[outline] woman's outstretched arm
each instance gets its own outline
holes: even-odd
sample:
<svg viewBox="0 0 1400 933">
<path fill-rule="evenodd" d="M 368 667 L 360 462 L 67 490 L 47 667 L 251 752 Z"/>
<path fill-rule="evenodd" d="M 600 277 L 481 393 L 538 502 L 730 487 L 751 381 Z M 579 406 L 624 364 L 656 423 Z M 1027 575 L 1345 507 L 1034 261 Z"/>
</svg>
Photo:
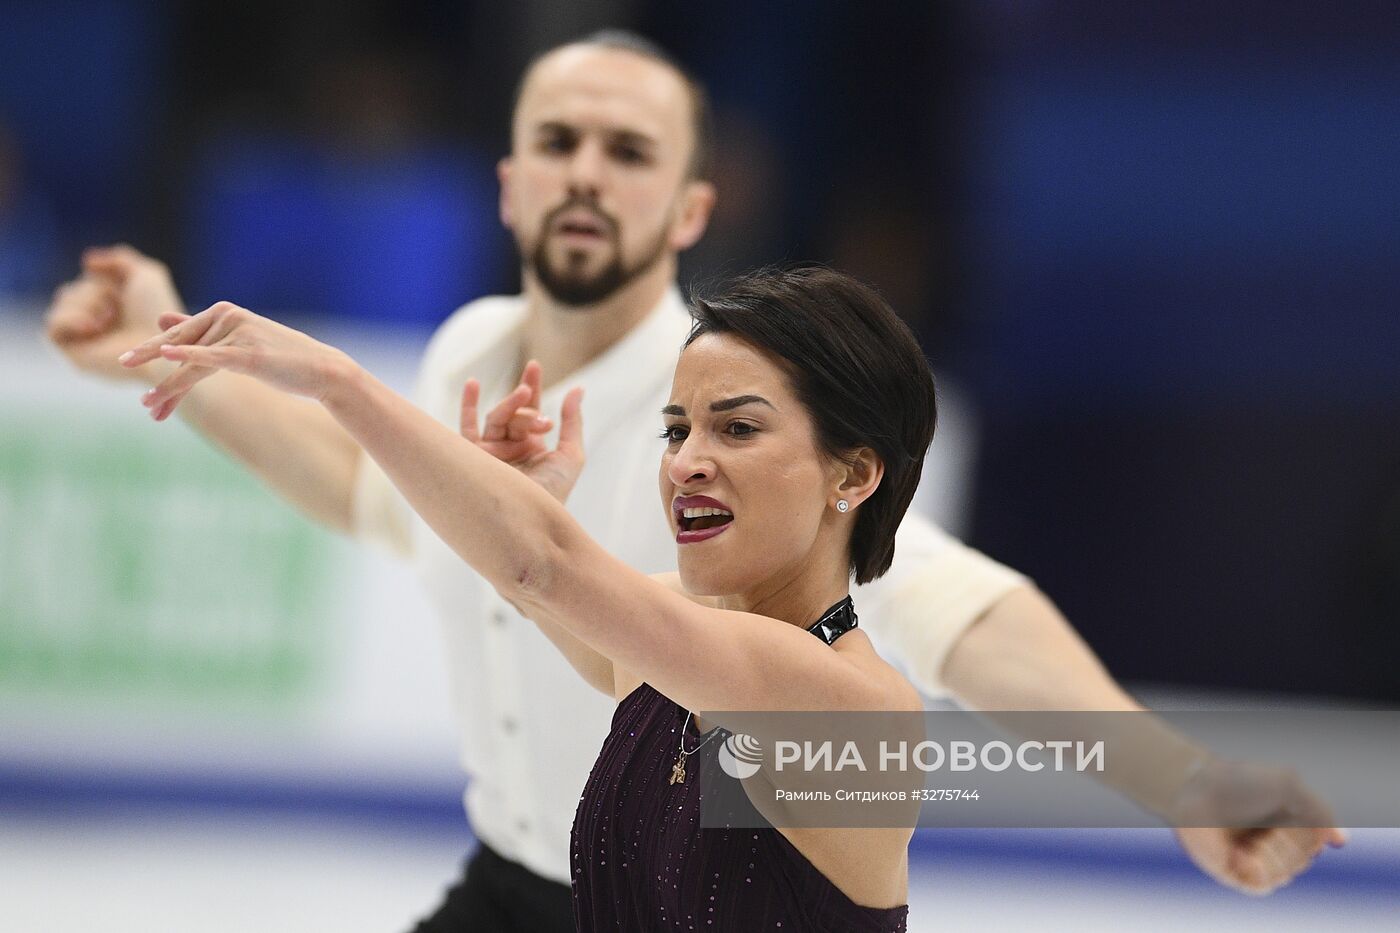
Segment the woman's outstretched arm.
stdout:
<svg viewBox="0 0 1400 933">
<path fill-rule="evenodd" d="M 384 386 L 338 350 L 230 303 L 222 302 L 193 317 L 171 315 L 161 320 L 165 331 L 122 356 L 124 365 L 139 365 L 158 356 L 184 364 L 143 399 L 157 417 L 166 417 L 195 383 L 220 368 L 249 374 L 279 389 L 318 400 L 385 471 L 411 505 L 450 547 L 527 614 L 561 626 L 621 667 L 635 672 L 674 700 L 696 709 L 918 709 L 917 693 L 872 653 L 831 650 L 798 628 L 773 619 L 699 606 L 611 556 L 541 486 L 456 434 Z"/>
</svg>

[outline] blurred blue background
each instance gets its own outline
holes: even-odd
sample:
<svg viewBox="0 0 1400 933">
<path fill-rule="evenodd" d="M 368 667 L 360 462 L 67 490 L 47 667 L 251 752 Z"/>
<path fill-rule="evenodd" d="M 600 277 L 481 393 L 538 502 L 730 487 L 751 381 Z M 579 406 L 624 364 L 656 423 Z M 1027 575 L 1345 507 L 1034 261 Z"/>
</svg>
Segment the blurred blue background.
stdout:
<svg viewBox="0 0 1400 933">
<path fill-rule="evenodd" d="M 542 3 L 296 4 L 6 3 L 0 6 L 0 281 L 9 294 L 40 295 L 70 273 L 84 244 L 127 239 L 168 260 L 192 305 L 230 296 L 260 309 L 377 322 L 421 334 L 468 298 L 515 287 L 514 255 L 495 218 L 493 162 L 503 150 L 512 85 L 534 51 L 603 23 L 634 27 L 673 47 L 711 86 L 718 116 L 720 208 L 712 232 L 687 260 L 687 281 L 783 258 L 824 259 L 875 282 L 916 325 L 940 373 L 966 388 L 982 416 L 971 541 L 1037 578 L 1125 679 L 1400 699 L 1400 373 L 1400 62 L 1395 12 L 1389 4 L 1015 2 L 868 4 L 836 2 L 575 5 Z"/>
</svg>

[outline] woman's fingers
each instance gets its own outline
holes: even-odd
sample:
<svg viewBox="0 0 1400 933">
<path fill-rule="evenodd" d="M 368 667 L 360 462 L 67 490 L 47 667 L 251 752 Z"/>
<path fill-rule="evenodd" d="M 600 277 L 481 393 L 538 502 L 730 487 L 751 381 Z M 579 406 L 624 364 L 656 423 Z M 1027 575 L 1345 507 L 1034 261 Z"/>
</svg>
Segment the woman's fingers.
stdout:
<svg viewBox="0 0 1400 933">
<path fill-rule="evenodd" d="M 193 344 L 199 342 L 208 330 L 222 322 L 224 328 L 231 329 L 234 323 L 230 309 L 236 307 L 226 302 L 222 302 L 193 316 L 187 317 L 122 354 L 118 359 L 121 364 L 129 368 L 142 365 L 162 355 L 162 347 L 169 345 Z"/>
<path fill-rule="evenodd" d="M 242 350 L 230 347 L 177 346 L 167 345 L 161 348 L 161 356 L 166 359 L 184 364 L 142 396 L 141 401 L 157 420 L 163 420 L 180 400 L 199 382 L 220 369 L 237 369 L 240 365 Z M 167 409 L 162 417 L 161 409 Z"/>
<path fill-rule="evenodd" d="M 163 330 L 167 330 L 191 318 L 192 316 L 184 313 L 167 311 L 160 314 L 157 320 L 157 326 Z"/>
<path fill-rule="evenodd" d="M 158 422 L 162 422 L 168 418 L 188 393 L 183 392 L 170 398 L 159 406 L 151 409 L 150 413 L 153 419 Z"/>
<path fill-rule="evenodd" d="M 156 356 L 182 364 L 172 373 L 142 396 L 142 401 L 156 421 L 164 421 L 184 397 L 197 383 L 222 368 L 240 368 L 246 361 L 246 353 L 235 347 L 220 344 L 238 325 L 238 317 L 217 306 L 194 316 L 178 312 L 164 312 L 157 319 L 163 333 L 142 344 L 142 348 L 157 341 Z M 121 358 L 126 365 L 140 365 L 137 361 L 145 359 L 145 352 L 130 351 Z"/>
</svg>

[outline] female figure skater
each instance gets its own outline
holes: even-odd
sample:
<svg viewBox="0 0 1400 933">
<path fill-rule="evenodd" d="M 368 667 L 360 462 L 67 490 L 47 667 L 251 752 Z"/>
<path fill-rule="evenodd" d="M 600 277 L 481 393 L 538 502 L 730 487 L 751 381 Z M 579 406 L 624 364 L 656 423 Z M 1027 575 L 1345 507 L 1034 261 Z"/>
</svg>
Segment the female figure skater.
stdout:
<svg viewBox="0 0 1400 933">
<path fill-rule="evenodd" d="M 835 271 L 812 268 L 750 274 L 694 308 L 695 325 L 679 359 L 661 433 L 660 499 L 677 541 L 679 573 L 650 579 L 610 556 L 582 531 L 560 502 L 581 463 L 581 393 L 574 389 L 563 402 L 559 448 L 520 471 L 483 449 L 528 443 L 543 423 L 524 411 L 528 387 L 507 399 L 475 434 L 475 385 L 464 392 L 465 440 L 388 389 L 335 348 L 224 301 L 194 316 L 165 315 L 163 333 L 122 355 L 130 367 L 160 356 L 183 364 L 142 399 L 157 419 L 166 418 L 195 382 L 223 368 L 319 402 L 362 444 L 444 541 L 549 634 L 585 677 L 621 702 L 581 800 L 573 828 L 575 917 L 581 929 L 904 930 L 907 912 L 907 848 L 912 829 L 700 829 L 696 752 L 709 741 L 690 710 L 920 711 L 917 691 L 877 655 L 856 622 L 847 594 L 852 576 L 861 583 L 882 575 L 892 560 L 895 531 L 913 495 L 935 423 L 934 385 L 924 356 L 908 329 L 874 291 Z"/>
</svg>

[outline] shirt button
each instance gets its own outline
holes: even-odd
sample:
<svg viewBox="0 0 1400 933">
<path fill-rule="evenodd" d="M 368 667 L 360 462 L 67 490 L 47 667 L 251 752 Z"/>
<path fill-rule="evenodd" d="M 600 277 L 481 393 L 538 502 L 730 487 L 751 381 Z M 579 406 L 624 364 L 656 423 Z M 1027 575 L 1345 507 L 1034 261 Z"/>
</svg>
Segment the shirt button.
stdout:
<svg viewBox="0 0 1400 933">
<path fill-rule="evenodd" d="M 514 734 L 518 727 L 518 722 L 513 718 L 508 716 L 502 718 L 500 724 L 502 731 L 508 734 Z"/>
<path fill-rule="evenodd" d="M 531 823 L 527 820 L 522 818 L 516 821 L 516 829 L 523 834 L 529 832 L 531 828 Z"/>
<path fill-rule="evenodd" d="M 499 627 L 503 627 L 507 624 L 508 620 L 506 613 L 501 609 L 497 609 L 493 611 L 491 618 L 493 622 Z"/>
</svg>

